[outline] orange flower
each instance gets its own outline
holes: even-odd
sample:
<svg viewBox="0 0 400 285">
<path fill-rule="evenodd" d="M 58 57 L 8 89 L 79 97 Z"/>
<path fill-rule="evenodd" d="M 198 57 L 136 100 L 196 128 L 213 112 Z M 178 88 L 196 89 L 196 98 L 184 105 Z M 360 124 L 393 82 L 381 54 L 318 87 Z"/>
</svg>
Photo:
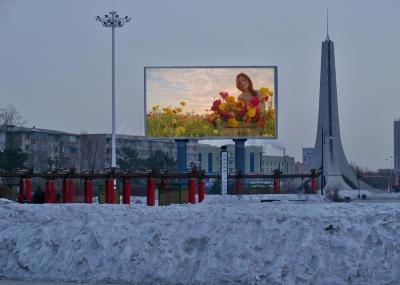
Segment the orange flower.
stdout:
<svg viewBox="0 0 400 285">
<path fill-rule="evenodd" d="M 238 127 L 238 123 L 236 119 L 235 118 L 231 118 L 228 120 L 228 124 L 230 127 L 234 127 L 234 128 Z"/>
<path fill-rule="evenodd" d="M 233 96 L 228 96 L 226 99 L 227 102 L 231 104 L 233 104 L 235 101 L 235 97 Z"/>
</svg>

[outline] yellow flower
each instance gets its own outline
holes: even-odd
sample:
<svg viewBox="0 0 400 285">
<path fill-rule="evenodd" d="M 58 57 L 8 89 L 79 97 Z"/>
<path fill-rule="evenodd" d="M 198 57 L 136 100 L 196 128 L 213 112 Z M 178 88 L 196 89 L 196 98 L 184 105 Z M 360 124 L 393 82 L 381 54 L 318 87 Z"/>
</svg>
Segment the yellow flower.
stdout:
<svg viewBox="0 0 400 285">
<path fill-rule="evenodd" d="M 226 100 L 227 102 L 232 104 L 233 103 L 235 102 L 235 97 L 230 95 L 231 96 L 228 96 Z"/>
<path fill-rule="evenodd" d="M 185 106 L 186 104 L 186 102 L 185 101 L 181 101 L 180 104 L 181 106 Z"/>
<path fill-rule="evenodd" d="M 186 131 L 184 127 L 180 126 L 176 128 L 176 134 L 177 136 L 181 136 L 185 134 L 185 130 Z"/>
<path fill-rule="evenodd" d="M 172 110 L 171 107 L 165 107 L 167 108 L 163 108 L 164 113 L 168 115 L 172 114 Z"/>
<path fill-rule="evenodd" d="M 175 109 L 177 113 L 178 113 L 182 112 L 182 108 L 178 107 Z"/>
<path fill-rule="evenodd" d="M 153 111 L 157 111 L 159 109 L 159 105 L 155 105 L 157 106 L 153 106 L 152 109 Z"/>
<path fill-rule="evenodd" d="M 221 103 L 218 107 L 221 111 L 225 111 L 226 109 L 226 103 Z"/>
<path fill-rule="evenodd" d="M 213 130 L 213 133 L 214 135 L 218 135 L 218 130 Z"/>
<path fill-rule="evenodd" d="M 256 114 L 256 109 L 250 106 L 248 106 L 247 109 L 246 116 L 250 118 L 253 118 Z"/>
<path fill-rule="evenodd" d="M 177 122 L 177 120 L 176 119 L 172 119 L 172 123 L 174 126 Z"/>
<path fill-rule="evenodd" d="M 234 128 L 238 127 L 238 123 L 236 119 L 234 118 L 232 118 L 228 120 L 228 124 L 230 127 L 234 127 Z"/>
<path fill-rule="evenodd" d="M 269 88 L 263 87 L 258 91 L 264 96 L 273 96 L 273 93 Z"/>
</svg>

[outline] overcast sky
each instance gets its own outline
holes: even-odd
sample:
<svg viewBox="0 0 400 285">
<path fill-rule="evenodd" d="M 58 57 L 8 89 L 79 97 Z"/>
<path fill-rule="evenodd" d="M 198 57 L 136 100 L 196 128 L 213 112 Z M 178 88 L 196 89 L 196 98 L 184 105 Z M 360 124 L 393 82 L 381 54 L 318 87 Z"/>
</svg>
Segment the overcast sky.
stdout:
<svg viewBox="0 0 400 285">
<path fill-rule="evenodd" d="M 144 134 L 143 122 L 144 66 L 243 65 L 278 65 L 279 113 L 278 141 L 270 141 L 286 146 L 286 152 L 301 160 L 301 147 L 314 145 L 317 124 L 321 43 L 326 37 L 326 7 L 329 3 L 330 37 L 335 43 L 339 112 L 343 144 L 348 160 L 373 169 L 390 167 L 386 157 L 393 155 L 393 119 L 400 116 L 399 75 L 400 57 L 399 16 L 400 1 L 394 0 L 324 0 L 203 0 L 199 1 L 179 0 L 114 1 L 100 0 L 0 0 L 0 101 L 1 105 L 13 103 L 31 126 L 74 132 L 111 132 L 111 32 L 95 21 L 93 16 L 105 14 L 114 6 L 122 16 L 129 15 L 133 20 L 118 31 L 116 37 L 117 61 L 117 133 Z"/>
</svg>

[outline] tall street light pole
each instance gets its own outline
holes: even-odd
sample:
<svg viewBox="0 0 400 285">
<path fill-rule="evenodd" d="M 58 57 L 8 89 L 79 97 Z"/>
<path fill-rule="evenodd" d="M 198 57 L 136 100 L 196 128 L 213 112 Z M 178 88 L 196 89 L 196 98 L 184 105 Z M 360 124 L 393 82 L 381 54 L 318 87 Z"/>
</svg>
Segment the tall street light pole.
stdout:
<svg viewBox="0 0 400 285">
<path fill-rule="evenodd" d="M 112 32 L 112 141 L 111 139 L 112 144 L 111 149 L 112 147 L 111 158 L 111 167 L 116 167 L 116 126 L 115 103 L 115 28 L 123 27 L 123 25 L 131 20 L 131 18 L 127 16 L 120 18 L 116 11 L 115 10 L 108 12 L 110 13 L 103 16 L 105 17 L 95 16 L 96 21 L 100 22 L 104 27 L 111 28 Z"/>
</svg>

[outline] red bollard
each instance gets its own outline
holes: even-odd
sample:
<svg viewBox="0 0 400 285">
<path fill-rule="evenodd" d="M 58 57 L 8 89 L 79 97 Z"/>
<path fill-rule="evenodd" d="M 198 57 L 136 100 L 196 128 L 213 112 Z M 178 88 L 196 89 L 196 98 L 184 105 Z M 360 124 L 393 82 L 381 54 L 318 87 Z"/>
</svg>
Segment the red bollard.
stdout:
<svg viewBox="0 0 400 285">
<path fill-rule="evenodd" d="M 85 179 L 84 182 L 84 203 L 88 203 L 88 179 Z"/>
<path fill-rule="evenodd" d="M 147 181 L 147 206 L 154 206 L 155 204 L 155 183 L 154 179 L 150 177 Z"/>
<path fill-rule="evenodd" d="M 278 178 L 274 178 L 273 183 L 273 190 L 274 194 L 278 194 L 279 192 L 279 180 Z"/>
<path fill-rule="evenodd" d="M 49 192 L 49 179 L 46 179 L 45 186 L 45 203 L 49 203 L 49 197 L 50 199 L 49 195 L 50 197 Z"/>
<path fill-rule="evenodd" d="M 109 203 L 109 180 L 107 177 L 105 180 L 105 184 L 104 199 L 104 203 Z"/>
<path fill-rule="evenodd" d="M 87 203 L 92 204 L 93 196 L 93 181 L 92 179 L 88 179 L 87 182 Z"/>
<path fill-rule="evenodd" d="M 195 204 L 195 179 L 193 178 L 189 178 L 188 181 L 188 203 Z"/>
<path fill-rule="evenodd" d="M 63 178 L 62 185 L 62 201 L 63 203 L 67 203 L 68 202 L 67 195 L 67 182 L 66 178 Z"/>
<path fill-rule="evenodd" d="M 241 180 L 242 179 L 238 178 L 236 180 L 236 195 L 240 195 L 242 190 L 241 185 Z"/>
<path fill-rule="evenodd" d="M 198 202 L 200 203 L 204 200 L 205 194 L 205 183 L 204 179 L 200 179 L 199 181 L 198 198 Z"/>
<path fill-rule="evenodd" d="M 124 179 L 123 182 L 123 204 L 130 204 L 130 180 L 128 179 Z"/>
<path fill-rule="evenodd" d="M 26 200 L 27 202 L 31 202 L 31 195 L 32 187 L 30 178 L 29 177 L 25 179 L 26 193 Z"/>
<path fill-rule="evenodd" d="M 316 177 L 313 177 L 311 180 L 311 190 L 313 194 L 316 194 L 317 188 L 317 181 Z"/>
<path fill-rule="evenodd" d="M 73 203 L 74 201 L 74 193 L 73 180 L 72 178 L 68 178 L 67 185 L 67 197 L 68 203 Z"/>
<path fill-rule="evenodd" d="M 55 203 L 56 197 L 55 182 L 52 178 L 49 182 L 49 197 L 48 202 L 51 203 Z"/>
<path fill-rule="evenodd" d="M 114 179 L 110 178 L 109 180 L 108 178 L 109 188 L 109 199 L 108 199 L 110 204 L 115 204 L 115 194 Z"/>
<path fill-rule="evenodd" d="M 23 203 L 24 199 L 24 178 L 20 177 L 19 184 L 19 188 L 18 201 L 19 203 Z"/>
</svg>

